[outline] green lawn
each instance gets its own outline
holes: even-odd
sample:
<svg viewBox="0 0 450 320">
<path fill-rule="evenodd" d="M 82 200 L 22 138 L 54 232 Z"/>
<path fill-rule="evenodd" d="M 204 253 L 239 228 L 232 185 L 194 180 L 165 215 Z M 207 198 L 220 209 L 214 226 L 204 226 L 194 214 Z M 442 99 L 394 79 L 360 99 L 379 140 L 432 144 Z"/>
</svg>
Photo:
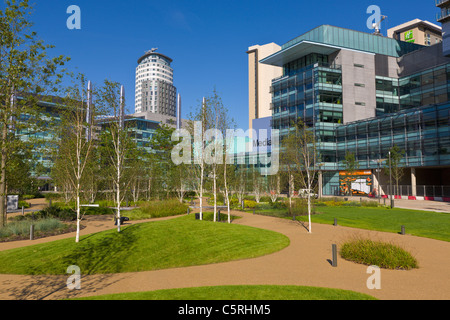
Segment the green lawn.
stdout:
<svg viewBox="0 0 450 320">
<path fill-rule="evenodd" d="M 396 208 L 393 209 L 381 207 L 376 208 L 370 207 L 355 207 L 345 206 L 327 207 L 316 207 L 317 214 L 311 217 L 313 223 L 333 224 L 336 217 L 338 225 L 363 229 L 399 233 L 401 229 L 404 224 L 406 233 L 412 235 L 431 238 L 439 240 L 450 241 L 450 213 L 431 212 Z M 298 217 L 296 218 L 303 221 L 307 221 L 307 216 Z"/>
<path fill-rule="evenodd" d="M 281 250 L 289 245 L 289 239 L 285 236 L 275 232 L 239 225 L 195 220 L 194 214 L 164 221 L 156 221 L 128 226 L 124 225 L 120 234 L 115 229 L 82 237 L 80 243 L 75 243 L 74 238 L 67 239 L 0 252 L 0 274 L 66 274 L 67 267 L 71 265 L 79 265 L 82 274 L 111 273 L 132 272 L 208 264 L 260 256 Z"/>
<path fill-rule="evenodd" d="M 85 300 L 377 300 L 371 296 L 351 291 L 337 289 L 299 286 L 290 286 L 264 285 L 246 286 L 240 285 L 238 286 L 227 286 L 203 287 L 150 291 L 146 292 L 126 293 L 96 296 L 81 299 Z"/>
</svg>

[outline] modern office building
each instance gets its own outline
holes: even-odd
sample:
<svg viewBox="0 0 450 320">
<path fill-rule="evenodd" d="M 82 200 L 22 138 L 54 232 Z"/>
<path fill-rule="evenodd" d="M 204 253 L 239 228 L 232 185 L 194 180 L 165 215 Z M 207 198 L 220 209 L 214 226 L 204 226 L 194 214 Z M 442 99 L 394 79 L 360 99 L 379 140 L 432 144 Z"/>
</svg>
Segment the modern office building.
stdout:
<svg viewBox="0 0 450 320">
<path fill-rule="evenodd" d="M 260 60 L 280 50 L 280 46 L 274 43 L 270 43 L 263 45 L 256 45 L 249 47 L 247 52 L 248 56 L 248 72 L 249 108 L 249 128 L 253 129 L 253 120 L 267 117 L 271 117 L 272 113 L 270 107 L 271 101 L 272 99 L 270 91 L 271 83 L 272 79 L 276 78 L 282 75 L 282 67 L 274 66 L 260 63 Z"/>
<path fill-rule="evenodd" d="M 136 68 L 135 91 L 135 113 L 149 113 L 158 114 L 176 117 L 176 100 L 177 91 L 173 83 L 173 70 L 171 67 L 172 59 L 160 53 L 156 52 L 157 48 L 146 52 L 143 56 L 138 59 L 138 65 Z"/>
<path fill-rule="evenodd" d="M 410 196 L 417 196 L 422 188 L 435 183 L 443 193 L 450 193 L 443 188 L 450 175 L 450 138 L 449 107 L 450 59 L 442 55 L 443 43 L 429 46 L 331 26 L 322 25 L 284 44 L 279 51 L 261 60 L 260 63 L 283 68 L 283 75 L 272 80 L 272 117 L 271 128 L 279 129 L 282 136 L 288 134 L 293 122 L 300 117 L 316 134 L 320 160 L 322 195 L 340 195 L 344 168 L 343 161 L 347 152 L 354 152 L 359 166 L 359 177 L 354 177 L 354 190 L 357 183 L 365 185 L 356 194 L 364 194 L 381 184 L 381 193 L 386 194 L 389 178 L 376 170 L 385 165 L 389 149 L 395 145 L 405 150 L 406 155 L 402 162 L 407 171 L 401 184 L 409 187 L 402 191 Z"/>
<path fill-rule="evenodd" d="M 407 42 L 410 42 L 427 46 L 430 46 L 442 42 L 442 27 L 428 21 L 424 21 L 419 19 L 414 19 L 414 20 L 407 22 L 393 28 L 388 29 L 387 33 L 388 37 Z"/>
<path fill-rule="evenodd" d="M 443 54 L 446 56 L 450 56 L 450 21 L 450 0 L 434 0 L 436 1 L 436 5 L 440 10 L 436 17 L 438 22 L 442 24 L 443 39 L 444 45 L 443 50 Z"/>
</svg>

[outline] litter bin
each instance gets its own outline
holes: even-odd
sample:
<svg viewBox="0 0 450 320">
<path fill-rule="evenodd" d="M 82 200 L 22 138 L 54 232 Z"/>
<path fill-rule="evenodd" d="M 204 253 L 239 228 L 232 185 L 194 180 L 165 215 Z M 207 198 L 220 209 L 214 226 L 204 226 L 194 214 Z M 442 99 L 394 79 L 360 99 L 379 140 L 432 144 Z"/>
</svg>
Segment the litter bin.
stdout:
<svg viewBox="0 0 450 320">
<path fill-rule="evenodd" d="M 120 221 L 121 226 L 125 221 L 129 221 L 129 218 L 127 217 L 122 217 L 121 216 Z M 117 221 L 118 219 L 115 220 L 115 225 L 117 225 Z"/>
<path fill-rule="evenodd" d="M 196 220 L 200 220 L 200 213 L 195 213 L 195 218 Z"/>
</svg>

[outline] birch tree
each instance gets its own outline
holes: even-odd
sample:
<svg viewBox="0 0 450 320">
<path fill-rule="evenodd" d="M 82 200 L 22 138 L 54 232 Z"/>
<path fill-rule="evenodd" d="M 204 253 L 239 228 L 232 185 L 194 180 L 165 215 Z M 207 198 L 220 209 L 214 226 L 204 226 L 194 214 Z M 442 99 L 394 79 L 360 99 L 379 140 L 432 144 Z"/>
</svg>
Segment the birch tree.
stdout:
<svg viewBox="0 0 450 320">
<path fill-rule="evenodd" d="M 33 24 L 30 19 L 32 10 L 28 0 L 5 0 L 5 6 L 0 11 L 0 111 L 0 225 L 5 225 L 6 221 L 7 169 L 10 154 L 21 149 L 21 143 L 15 135 L 15 131 L 26 124 L 18 120 L 25 114 L 38 116 L 36 105 L 39 97 L 47 93 L 56 91 L 63 75 L 63 70 L 59 70 L 69 59 L 62 56 L 52 58 L 48 57 L 48 51 L 52 46 L 44 44 L 43 40 L 38 40 L 36 32 L 32 31 Z M 26 125 L 31 127 L 32 119 L 30 118 Z"/>
<path fill-rule="evenodd" d="M 80 198 L 85 186 L 87 168 L 90 164 L 94 146 L 94 140 L 92 136 L 93 130 L 93 119 L 96 115 L 95 109 L 91 102 L 86 100 L 89 94 L 86 90 L 87 83 L 83 76 L 79 76 L 80 86 L 75 86 L 68 89 L 67 94 L 63 101 L 63 105 L 60 106 L 60 123 L 58 129 L 59 142 L 57 148 L 57 156 L 58 160 L 56 163 L 61 173 L 65 175 L 73 191 L 76 202 L 77 225 L 76 238 L 75 240 L 78 244 L 80 235 L 80 223 L 82 219 Z"/>
<path fill-rule="evenodd" d="M 188 123 L 188 130 L 194 137 L 193 163 L 190 167 L 190 174 L 194 176 L 193 186 L 199 199 L 200 213 L 199 211 L 200 220 L 203 220 L 203 196 L 205 177 L 205 171 L 206 167 L 205 158 L 205 143 L 204 139 L 209 126 L 208 120 L 210 114 L 210 110 L 205 98 L 203 98 L 201 105 L 189 116 L 190 120 Z"/>
<path fill-rule="evenodd" d="M 132 181 L 129 169 L 126 165 L 126 160 L 131 156 L 131 152 L 136 146 L 130 135 L 128 133 L 128 129 L 124 122 L 124 112 L 125 104 L 124 89 L 118 83 L 105 80 L 104 86 L 100 89 L 100 99 L 97 103 L 102 106 L 103 110 L 109 116 L 101 120 L 101 124 L 103 128 L 101 135 L 101 140 L 104 160 L 108 168 L 107 173 L 112 184 L 112 188 L 114 193 L 114 199 L 116 210 L 117 231 L 121 232 L 121 204 Z"/>
<path fill-rule="evenodd" d="M 213 138 L 207 136 L 205 137 L 206 143 L 205 147 L 206 151 L 206 161 L 211 167 L 213 183 L 214 207 L 214 223 L 217 219 L 217 197 L 219 188 L 218 184 L 219 178 L 219 171 L 223 170 L 224 174 L 224 186 L 227 200 L 228 202 L 228 186 L 226 176 L 227 171 L 226 168 L 228 160 L 227 154 L 231 151 L 227 147 L 227 143 L 231 138 L 227 132 L 227 130 L 231 124 L 227 114 L 228 112 L 216 90 L 214 90 L 211 96 L 205 99 L 206 108 L 209 112 L 205 113 L 205 117 L 207 122 L 208 132 L 212 133 Z"/>
<path fill-rule="evenodd" d="M 280 173 L 278 173 L 275 175 L 268 176 L 268 190 L 270 194 L 270 200 L 271 198 L 272 203 L 275 203 L 280 195 L 281 191 L 280 184 Z"/>
<path fill-rule="evenodd" d="M 294 128 L 282 142 L 284 158 L 287 164 L 289 184 L 293 188 L 290 188 L 290 193 L 293 189 L 294 179 L 298 181 L 301 187 L 308 190 L 307 202 L 308 210 L 308 221 L 309 225 L 308 230 L 311 234 L 311 192 L 313 189 L 317 180 L 318 166 L 318 155 L 316 147 L 316 139 L 312 130 L 306 126 L 300 118 L 294 124 Z"/>
</svg>

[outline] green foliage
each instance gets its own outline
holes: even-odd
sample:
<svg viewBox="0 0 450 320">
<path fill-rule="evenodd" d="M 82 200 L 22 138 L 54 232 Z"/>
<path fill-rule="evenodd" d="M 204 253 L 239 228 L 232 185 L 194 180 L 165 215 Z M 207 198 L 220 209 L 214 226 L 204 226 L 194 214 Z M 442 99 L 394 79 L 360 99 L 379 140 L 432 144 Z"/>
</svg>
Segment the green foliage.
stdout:
<svg viewBox="0 0 450 320">
<path fill-rule="evenodd" d="M 23 207 L 24 208 L 30 208 L 31 205 L 29 205 L 31 204 L 23 200 L 19 200 L 18 205 L 18 207 L 19 209 Z"/>
<path fill-rule="evenodd" d="M 76 220 L 76 212 L 70 208 L 65 207 L 61 208 L 56 206 L 50 206 L 34 214 L 35 219 L 57 218 L 58 219 L 62 221 L 72 221 Z M 29 218 L 33 215 L 30 214 L 25 215 Z"/>
<path fill-rule="evenodd" d="M 257 202 L 252 200 L 244 200 L 244 207 L 247 208 L 255 208 L 257 206 Z"/>
<path fill-rule="evenodd" d="M 32 223 L 35 227 L 35 232 L 43 232 L 52 230 L 60 228 L 64 226 L 62 222 L 58 219 L 52 218 L 47 218 L 41 219 L 35 221 L 27 220 L 10 222 L 4 227 L 0 227 L 0 238 L 4 238 L 14 236 L 20 236 L 29 235 L 30 231 L 30 226 Z"/>
<path fill-rule="evenodd" d="M 209 264 L 256 257 L 272 253 L 281 250 L 289 245 L 289 238 L 276 232 L 241 225 L 222 223 L 213 223 L 195 220 L 194 214 L 173 219 L 123 226 L 121 233 L 111 230 L 80 237 L 80 243 L 75 243 L 71 238 L 4 251 L 0 251 L 0 274 L 66 274 L 68 265 L 76 265 L 80 267 L 84 275 L 93 274 L 103 274 L 127 272 L 136 272 L 181 267 Z"/>
<path fill-rule="evenodd" d="M 175 199 L 170 200 L 158 201 L 141 202 L 138 209 L 134 209 L 123 214 L 133 220 L 137 220 L 155 218 L 173 216 L 185 214 L 187 213 L 188 204 L 182 203 Z"/>
<path fill-rule="evenodd" d="M 214 219 L 214 213 L 212 212 L 203 212 L 202 220 L 205 221 L 213 221 Z M 228 214 L 226 213 L 220 213 L 220 217 L 219 219 L 219 215 L 217 212 L 217 220 L 224 221 L 228 221 Z M 240 217 L 232 215 L 230 216 L 231 220 L 239 219 Z"/>
<path fill-rule="evenodd" d="M 392 269 L 398 269 L 409 270 L 414 268 L 418 268 L 417 260 L 407 251 L 391 243 L 387 243 L 379 241 L 374 241 L 370 239 L 354 239 L 345 243 L 341 246 L 340 253 L 344 259 L 367 265 L 375 265 L 381 268 Z"/>
<path fill-rule="evenodd" d="M 287 209 L 288 205 L 286 202 L 282 201 L 274 201 L 276 202 L 271 202 L 271 207 L 275 209 Z"/>
<path fill-rule="evenodd" d="M 349 207 L 379 207 L 380 205 L 377 200 L 373 200 L 351 201 L 344 201 L 343 199 L 335 198 L 331 198 L 329 199 L 324 199 L 318 200 L 314 202 L 314 205 L 320 207 L 342 207 L 340 206 Z"/>
</svg>

